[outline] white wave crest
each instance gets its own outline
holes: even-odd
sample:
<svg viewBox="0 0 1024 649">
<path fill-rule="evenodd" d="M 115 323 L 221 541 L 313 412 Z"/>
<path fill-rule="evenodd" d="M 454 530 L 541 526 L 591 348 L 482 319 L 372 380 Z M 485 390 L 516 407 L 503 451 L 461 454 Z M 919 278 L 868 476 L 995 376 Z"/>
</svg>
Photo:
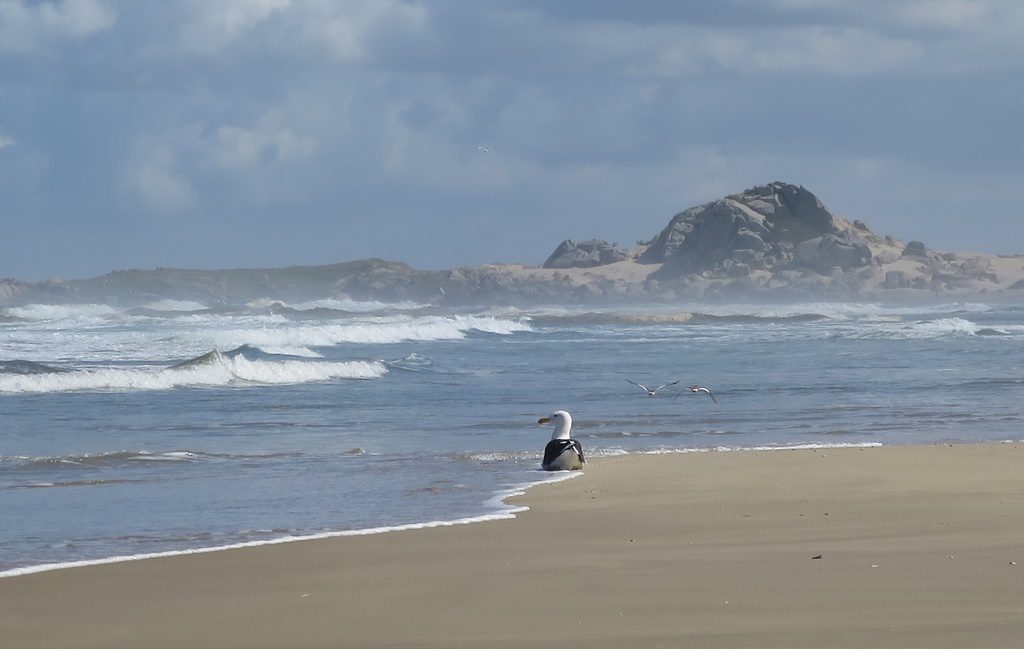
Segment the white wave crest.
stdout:
<svg viewBox="0 0 1024 649">
<path fill-rule="evenodd" d="M 5 312 L 10 316 L 28 320 L 42 320 L 92 319 L 106 317 L 119 313 L 113 307 L 101 304 L 79 304 L 65 305 L 31 304 L 23 306 L 6 308 Z"/>
<path fill-rule="evenodd" d="M 1024 335 L 1024 326 L 1016 325 L 982 325 L 960 317 L 950 317 L 909 322 L 873 321 L 866 327 L 850 331 L 844 334 L 853 338 L 868 339 L 908 340 L 917 339 L 936 339 L 966 336 L 995 336 L 1013 338 Z"/>
<path fill-rule="evenodd" d="M 343 299 L 334 298 L 311 301 L 293 305 L 293 309 L 304 310 L 323 308 L 353 312 L 363 312 L 387 310 L 412 310 L 425 307 L 425 305 L 409 301 L 404 301 L 396 303 L 387 303 L 376 301 L 360 301 L 347 298 Z"/>
<path fill-rule="evenodd" d="M 505 335 L 509 335 L 519 332 L 532 331 L 531 325 L 526 320 L 513 320 L 503 319 L 486 316 L 458 316 L 453 318 L 456 325 L 465 330 L 474 330 L 486 333 Z"/>
<path fill-rule="evenodd" d="M 907 326 L 905 330 L 909 337 L 922 337 L 927 338 L 951 335 L 974 335 L 981 327 L 973 322 L 957 317 L 951 318 L 941 318 L 933 320 L 916 322 Z"/>
<path fill-rule="evenodd" d="M 386 366 L 378 361 L 321 362 L 248 360 L 241 356 L 230 358 L 218 354 L 214 362 L 185 367 L 163 368 L 113 368 L 44 374 L 0 376 L 0 393 L 40 393 L 82 391 L 125 391 L 164 390 L 187 387 L 208 387 L 253 384 L 279 385 L 318 382 L 334 379 L 377 379 L 388 373 Z"/>
<path fill-rule="evenodd" d="M 322 354 L 304 347 L 297 347 L 286 346 L 282 347 L 271 347 L 261 348 L 262 351 L 268 354 L 279 355 L 292 356 L 310 358 L 322 358 Z"/>
<path fill-rule="evenodd" d="M 325 347 L 341 344 L 389 344 L 412 341 L 456 340 L 464 338 L 468 332 L 473 331 L 502 335 L 531 330 L 529 323 L 516 320 L 506 320 L 477 316 L 432 316 L 420 318 L 365 319 L 357 322 L 295 326 L 275 328 L 251 328 L 230 330 L 217 333 L 212 346 L 228 349 L 243 344 L 249 344 L 265 349 Z"/>
<path fill-rule="evenodd" d="M 202 303 L 191 301 L 165 299 L 145 304 L 144 308 L 155 311 L 180 312 L 200 311 L 209 308 Z"/>
<path fill-rule="evenodd" d="M 246 306 L 253 309 L 264 309 L 275 305 L 279 305 L 301 311 L 316 309 L 329 309 L 357 313 L 387 310 L 412 310 L 429 306 L 409 301 L 405 301 L 394 303 L 388 303 L 376 301 L 364 301 L 347 298 L 328 298 L 293 304 L 283 300 L 267 298 L 263 298 L 247 302 Z"/>
</svg>

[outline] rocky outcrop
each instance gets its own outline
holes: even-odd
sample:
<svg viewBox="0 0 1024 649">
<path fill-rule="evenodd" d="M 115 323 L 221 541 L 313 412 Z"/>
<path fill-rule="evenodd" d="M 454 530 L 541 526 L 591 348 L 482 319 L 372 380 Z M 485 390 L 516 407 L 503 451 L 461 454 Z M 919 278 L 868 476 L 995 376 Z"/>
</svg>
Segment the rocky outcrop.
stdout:
<svg viewBox="0 0 1024 649">
<path fill-rule="evenodd" d="M 740 276 L 752 270 L 793 266 L 829 274 L 835 267 L 846 271 L 870 264 L 872 254 L 869 247 L 861 240 L 861 236 L 873 236 L 865 224 L 858 222 L 841 227 L 837 220 L 815 195 L 802 187 L 780 182 L 775 182 L 707 203 L 676 215 L 650 244 L 641 257 L 642 262 L 664 264 L 655 277 L 672 278 L 693 274 Z"/>
<path fill-rule="evenodd" d="M 629 259 L 629 253 L 617 244 L 599 240 L 590 240 L 577 243 L 570 240 L 564 240 L 547 259 L 543 264 L 543 268 L 555 268 L 559 269 L 576 268 L 586 268 L 610 264 Z"/>
<path fill-rule="evenodd" d="M 0 304 L 4 304 L 13 300 L 24 293 L 29 286 L 28 284 L 11 278 L 0 278 Z"/>
<path fill-rule="evenodd" d="M 883 286 L 886 289 L 899 289 L 912 288 L 911 280 L 905 271 L 886 271 Z"/>
<path fill-rule="evenodd" d="M 734 259 L 736 251 L 748 251 L 740 254 L 749 262 L 759 262 L 773 249 L 770 243 L 771 233 L 765 217 L 732 198 L 725 198 L 686 211 L 674 217 L 667 227 L 656 237 L 641 257 L 641 261 L 648 263 L 666 263 L 671 265 L 676 274 L 689 274 L 713 269 L 728 259 Z"/>
<path fill-rule="evenodd" d="M 910 241 L 904 248 L 901 254 L 902 257 L 911 257 L 928 258 L 928 252 L 926 246 L 921 241 Z"/>
<path fill-rule="evenodd" d="M 814 269 L 821 273 L 829 273 L 838 268 L 843 271 L 847 271 L 865 266 L 870 262 L 872 255 L 870 250 L 866 244 L 856 239 L 845 231 L 841 235 L 828 234 L 801 242 L 796 246 L 795 259 L 802 266 Z"/>
<path fill-rule="evenodd" d="M 340 285 L 347 281 L 368 286 L 377 280 L 376 288 L 393 287 L 388 290 L 403 293 L 407 283 L 416 284 L 411 278 L 431 274 L 425 271 L 415 271 L 405 264 L 377 259 L 366 259 L 321 266 L 298 266 L 281 268 L 205 270 L 159 268 L 152 270 L 119 270 L 100 277 L 80 280 L 48 281 L 27 287 L 17 299 L 51 303 L 80 303 L 99 302 L 129 306 L 135 306 L 159 299 L 195 300 L 209 305 L 224 304 L 242 304 L 262 298 L 287 298 L 291 300 L 308 300 L 338 294 Z"/>
</svg>

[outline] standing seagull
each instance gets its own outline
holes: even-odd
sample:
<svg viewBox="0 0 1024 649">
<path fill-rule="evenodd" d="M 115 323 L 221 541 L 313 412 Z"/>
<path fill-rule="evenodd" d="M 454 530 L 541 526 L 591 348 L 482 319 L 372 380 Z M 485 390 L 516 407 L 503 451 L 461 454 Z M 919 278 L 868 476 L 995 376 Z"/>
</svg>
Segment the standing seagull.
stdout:
<svg viewBox="0 0 1024 649">
<path fill-rule="evenodd" d="M 555 422 L 555 429 L 550 440 L 546 446 L 542 463 L 542 469 L 550 471 L 569 470 L 578 470 L 584 468 L 585 460 L 581 444 L 577 440 L 569 438 L 573 419 L 567 411 L 557 411 L 548 417 L 543 417 L 538 420 L 538 424 L 543 424 Z"/>
<path fill-rule="evenodd" d="M 710 389 L 706 387 L 698 385 L 693 385 L 688 388 L 693 393 L 701 394 L 699 393 L 707 394 L 711 398 L 713 402 L 717 405 L 718 403 L 717 399 Z"/>
<path fill-rule="evenodd" d="M 642 390 L 647 393 L 647 395 L 652 397 L 656 395 L 659 391 L 667 387 L 677 384 L 679 380 L 674 381 L 667 384 L 662 385 L 654 389 L 650 389 L 644 385 L 634 382 L 628 379 L 624 379 L 629 383 L 636 386 Z"/>
</svg>

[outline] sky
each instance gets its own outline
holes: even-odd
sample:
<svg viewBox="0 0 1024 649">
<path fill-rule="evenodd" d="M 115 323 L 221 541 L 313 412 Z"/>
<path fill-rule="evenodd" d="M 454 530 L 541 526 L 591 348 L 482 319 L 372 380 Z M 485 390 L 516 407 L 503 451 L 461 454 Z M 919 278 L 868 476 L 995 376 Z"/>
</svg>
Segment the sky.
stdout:
<svg viewBox="0 0 1024 649">
<path fill-rule="evenodd" d="M 94 277 L 117 269 L 268 267 L 321 264 L 379 256 L 429 270 L 496 262 L 540 264 L 563 239 L 606 239 L 628 247 L 655 236 L 678 211 L 776 179 L 805 186 L 837 215 L 866 222 L 874 231 L 942 250 L 1024 254 L 1024 3 L 1016 0 L 632 0 L 434 0 L 0 0 L 0 275 L 30 281 Z"/>
</svg>

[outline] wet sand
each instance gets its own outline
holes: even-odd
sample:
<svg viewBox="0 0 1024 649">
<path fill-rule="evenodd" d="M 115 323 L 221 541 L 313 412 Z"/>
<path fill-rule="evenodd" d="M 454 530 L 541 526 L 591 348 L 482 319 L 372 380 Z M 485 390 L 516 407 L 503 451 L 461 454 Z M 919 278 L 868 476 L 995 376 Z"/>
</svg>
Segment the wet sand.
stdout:
<svg viewBox="0 0 1024 649">
<path fill-rule="evenodd" d="M 3 648 L 92 648 L 512 647 L 905 648 L 1019 647 L 1024 630 L 1024 444 L 691 453 L 596 459 L 579 478 L 535 488 L 515 500 L 531 507 L 512 520 L 295 543 L 53 571 L 0 579 L 0 636 Z"/>
</svg>

